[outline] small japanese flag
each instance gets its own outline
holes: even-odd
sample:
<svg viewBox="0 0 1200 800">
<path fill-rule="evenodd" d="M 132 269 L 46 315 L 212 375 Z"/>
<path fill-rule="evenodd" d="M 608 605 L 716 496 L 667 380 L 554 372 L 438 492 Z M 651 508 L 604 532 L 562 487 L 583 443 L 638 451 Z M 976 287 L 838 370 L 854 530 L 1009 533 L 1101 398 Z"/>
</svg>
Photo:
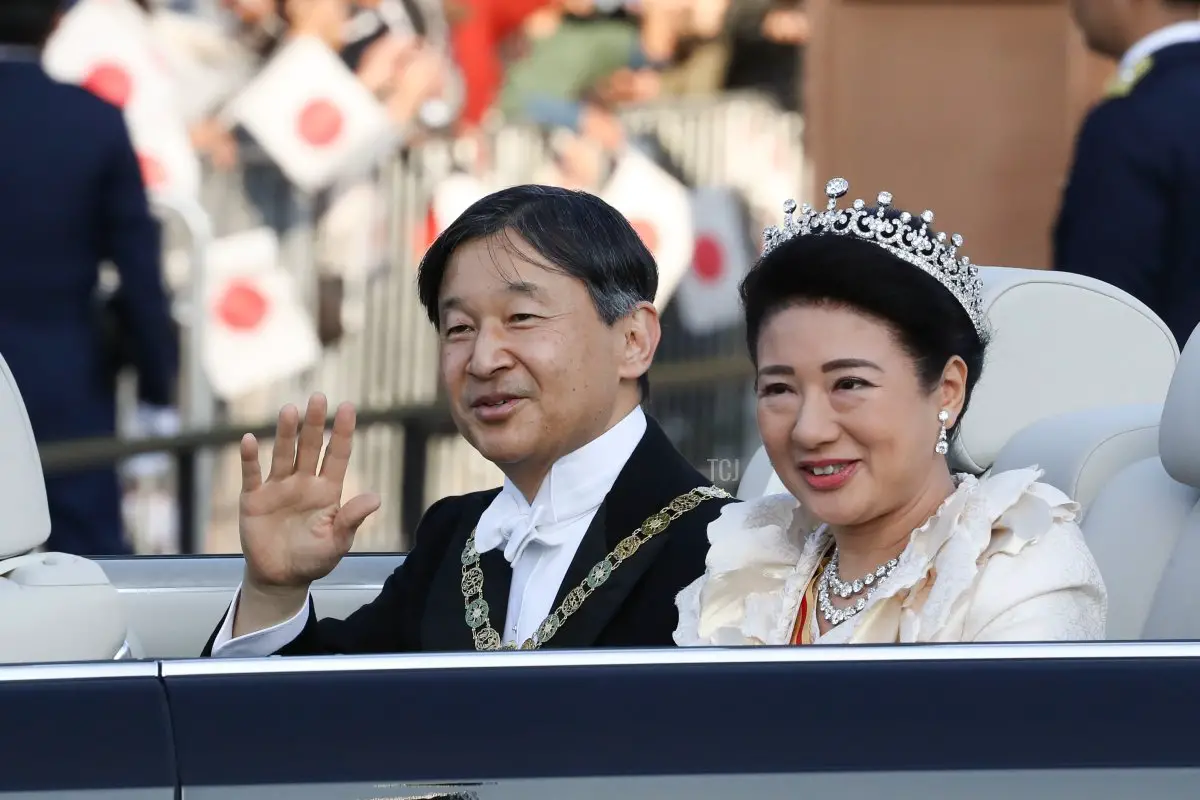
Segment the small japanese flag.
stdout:
<svg viewBox="0 0 1200 800">
<path fill-rule="evenodd" d="M 152 38 L 145 14 L 130 0 L 80 0 L 61 20 L 43 52 L 43 65 L 50 76 L 61 82 L 78 85 L 127 112 L 147 110 L 153 113 L 175 113 L 172 76 Z"/>
<path fill-rule="evenodd" d="M 215 394 L 228 401 L 279 380 L 288 378 L 314 366 L 321 353 L 313 321 L 301 304 L 293 279 L 277 264 L 278 244 L 270 231 L 258 230 L 214 242 L 206 263 L 208 275 L 205 335 L 203 345 L 204 368 Z"/>
<path fill-rule="evenodd" d="M 384 106 L 364 87 L 333 51 L 315 37 L 301 36 L 284 46 L 228 107 L 223 115 L 245 127 L 297 187 L 312 193 L 327 186 L 336 179 L 372 165 L 393 146 L 397 134 Z"/>
<path fill-rule="evenodd" d="M 199 198 L 201 182 L 201 165 L 189 138 L 188 132 L 181 118 L 168 113 L 157 113 L 148 110 L 138 113 L 127 112 L 126 116 L 131 138 L 140 163 L 144 184 L 148 192 L 157 197 L 167 200 L 178 197 Z"/>
<path fill-rule="evenodd" d="M 236 233 L 214 241 L 204 250 L 206 274 L 219 274 L 248 269 L 255 265 L 264 270 L 276 265 L 279 257 L 279 243 L 277 235 L 271 228 L 264 227 Z M 190 281 L 192 272 L 191 253 L 186 249 L 175 249 L 168 253 L 164 263 L 165 279 L 173 291 L 182 291 Z"/>
<path fill-rule="evenodd" d="M 122 110 L 140 161 L 147 191 L 160 196 L 198 196 L 201 166 L 192 146 L 176 98 L 174 80 L 150 29 L 145 13 L 129 0 L 82 0 L 67 13 L 48 44 L 43 57 L 48 74 L 61 81 L 79 85 Z"/>
<path fill-rule="evenodd" d="M 685 187 L 640 151 L 630 148 L 622 155 L 601 197 L 626 217 L 655 257 L 660 272 L 655 306 L 661 311 L 670 300 L 692 261 L 694 242 L 690 196 Z"/>
<path fill-rule="evenodd" d="M 692 333 L 706 333 L 736 325 L 742 317 L 738 289 L 739 283 L 754 258 L 754 251 L 747 229 L 741 201 L 733 189 L 704 187 L 695 191 L 692 198 L 695 244 L 691 268 L 678 287 L 678 309 L 682 322 Z"/>
</svg>

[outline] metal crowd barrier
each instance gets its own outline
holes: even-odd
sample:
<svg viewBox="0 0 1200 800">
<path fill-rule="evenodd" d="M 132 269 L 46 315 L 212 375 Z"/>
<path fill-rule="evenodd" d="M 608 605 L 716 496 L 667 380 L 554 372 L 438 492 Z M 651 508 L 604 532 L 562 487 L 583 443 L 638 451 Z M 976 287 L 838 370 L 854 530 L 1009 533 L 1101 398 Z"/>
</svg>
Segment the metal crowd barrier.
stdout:
<svg viewBox="0 0 1200 800">
<path fill-rule="evenodd" d="M 183 303 L 176 303 L 176 315 L 185 334 L 182 344 L 180 385 L 182 402 L 180 410 L 183 429 L 192 434 L 212 430 L 217 423 L 217 404 L 203 367 L 202 344 L 207 333 L 208 318 L 205 312 L 209 287 L 206 260 L 213 239 L 211 220 L 204 208 L 195 199 L 156 197 L 153 202 L 160 216 L 173 217 L 183 225 L 188 241 L 188 290 Z M 209 451 L 193 451 L 177 461 L 177 474 L 181 480 L 176 489 L 177 502 L 182 510 L 178 534 L 187 544 L 184 552 L 195 552 L 196 532 L 206 530 L 210 512 L 207 500 L 211 495 L 214 459 Z"/>
<path fill-rule="evenodd" d="M 55 473 L 106 465 L 147 454 L 168 454 L 175 462 L 177 491 L 179 496 L 178 521 L 181 554 L 204 553 L 202 522 L 207 495 L 197 464 L 205 453 L 236 445 L 247 432 L 264 441 L 274 433 L 275 420 L 263 420 L 250 425 L 223 422 L 172 436 L 149 436 L 133 439 L 103 437 L 46 444 L 39 448 L 44 472 Z M 368 433 L 379 428 L 399 429 L 403 436 L 403 446 L 391 456 L 397 460 L 400 473 L 408 477 L 396 491 L 402 512 L 396 550 L 408 545 L 427 504 L 425 489 L 429 475 L 431 446 L 439 439 L 457 440 L 457 433 L 446 407 L 438 402 L 357 410 L 358 430 Z M 653 368 L 651 381 L 659 390 L 691 392 L 727 382 L 747 380 L 751 373 L 745 360 L 728 359 Z"/>
</svg>

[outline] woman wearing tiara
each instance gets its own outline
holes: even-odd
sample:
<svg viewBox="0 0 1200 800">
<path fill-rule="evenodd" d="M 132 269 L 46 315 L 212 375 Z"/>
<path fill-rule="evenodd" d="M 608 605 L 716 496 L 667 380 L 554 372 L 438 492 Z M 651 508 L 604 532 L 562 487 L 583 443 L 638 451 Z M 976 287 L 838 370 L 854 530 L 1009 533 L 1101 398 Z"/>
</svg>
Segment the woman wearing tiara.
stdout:
<svg viewBox="0 0 1200 800">
<path fill-rule="evenodd" d="M 706 573 L 678 594 L 678 645 L 742 645 L 1080 640 L 1104 638 L 1107 591 L 1076 522 L 1079 507 L 1058 490 L 1039 482 L 1037 469 L 1012 470 L 982 478 L 952 474 L 945 458 L 982 370 L 988 336 L 977 269 L 955 253 L 962 238 L 931 234 L 932 213 L 916 218 L 892 211 L 890 194 L 880 193 L 877 207 L 836 208 L 849 185 L 837 178 L 828 184 L 829 210 L 801 211 L 789 202 L 784 226 L 766 231 L 764 254 L 741 285 L 749 348 L 756 368 L 757 417 L 764 448 L 789 493 L 728 505 L 710 526 Z"/>
</svg>

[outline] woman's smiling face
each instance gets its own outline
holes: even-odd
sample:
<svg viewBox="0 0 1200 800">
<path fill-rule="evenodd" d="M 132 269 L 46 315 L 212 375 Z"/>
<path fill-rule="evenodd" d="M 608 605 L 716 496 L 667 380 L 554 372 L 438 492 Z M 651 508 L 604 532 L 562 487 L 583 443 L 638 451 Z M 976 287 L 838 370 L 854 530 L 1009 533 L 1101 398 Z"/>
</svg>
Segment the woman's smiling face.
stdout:
<svg viewBox="0 0 1200 800">
<path fill-rule="evenodd" d="M 825 522 L 841 527 L 865 525 L 906 505 L 939 473 L 945 476 L 945 460 L 935 453 L 945 392 L 922 385 L 915 362 L 885 322 L 846 306 L 831 304 L 797 304 L 775 311 L 762 327 L 757 344 L 757 420 L 764 446 L 779 478 L 806 509 Z M 959 407 L 953 407 L 948 425 L 953 425 Z M 960 371 L 947 366 L 951 378 Z"/>
</svg>

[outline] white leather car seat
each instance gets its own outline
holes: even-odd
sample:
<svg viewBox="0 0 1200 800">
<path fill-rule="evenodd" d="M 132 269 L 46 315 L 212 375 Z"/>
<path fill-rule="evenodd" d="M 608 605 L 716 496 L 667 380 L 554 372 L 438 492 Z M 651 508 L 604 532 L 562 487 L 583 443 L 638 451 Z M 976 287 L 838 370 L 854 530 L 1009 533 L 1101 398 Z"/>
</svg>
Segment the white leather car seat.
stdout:
<svg viewBox="0 0 1200 800">
<path fill-rule="evenodd" d="M 1151 639 L 1200 639 L 1200 520 L 1200 336 L 1193 334 L 1180 360 L 1162 410 L 1158 441 L 1160 455 L 1130 464 L 1105 483 L 1083 519 L 1082 529 L 1107 585 L 1109 596 L 1108 638 L 1120 640 Z"/>
<path fill-rule="evenodd" d="M 1086 510 L 1099 494 L 1103 485 L 1122 469 L 1132 463 L 1157 455 L 1162 403 L 1096 408 L 1056 415 L 1037 422 L 1018 432 L 995 458 L 993 470 L 1002 471 L 1037 463 L 1044 471 L 1043 481 L 1056 487 L 1074 499 Z"/>
<path fill-rule="evenodd" d="M 1162 321 L 1134 297 L 1101 281 L 1069 273 L 1011 268 L 983 267 L 984 309 L 994 331 L 984 370 L 950 455 L 951 466 L 960 471 L 981 474 L 992 468 L 1039 465 L 1046 469 L 1045 481 L 1069 493 L 1079 485 L 1069 454 L 1083 453 L 1101 437 L 1092 433 L 1082 445 L 1061 436 L 1048 419 L 1062 414 L 1118 405 L 1143 406 L 1142 415 L 1130 411 L 1124 418 L 1105 417 L 1109 439 L 1122 424 L 1131 432 L 1120 448 L 1112 448 L 1101 477 L 1156 451 L 1155 431 L 1144 432 L 1146 420 L 1158 417 L 1152 407 L 1164 400 L 1179 353 L 1173 338 Z M 761 447 L 748 464 L 737 497 L 747 499 L 783 490 Z M 1043 427 L 1018 450 L 1006 451 L 1006 446 L 1021 431 L 1045 420 Z"/>
<path fill-rule="evenodd" d="M 33 552 L 46 543 L 51 525 L 40 458 L 23 400 L 7 364 L 0 357 L 0 507 L 5 508 L 0 527 L 0 664 L 102 660 L 114 659 L 123 649 L 127 627 L 118 594 L 98 564 L 71 554 Z"/>
<path fill-rule="evenodd" d="M 1057 329 L 1048 309 L 1029 309 L 1048 316 L 1042 334 L 1054 337 L 1057 356 L 1071 361 L 1070 380 L 1053 383 L 1046 388 L 1064 393 L 1058 413 L 1043 417 L 1018 430 L 993 458 L 992 467 L 998 471 L 1038 464 L 1045 472 L 1043 480 L 1072 497 L 1086 509 L 1095 498 L 1101 486 L 1123 467 L 1158 454 L 1158 426 L 1161 410 L 1180 351 L 1167 326 L 1148 307 L 1129 294 L 1101 281 L 1067 273 L 1042 273 L 1045 277 L 1071 285 L 1074 297 L 1061 307 L 1068 312 L 1066 322 Z M 1008 392 L 991 394 L 1002 402 L 1020 391 L 1010 384 Z M 992 380 L 985 370 L 984 382 Z"/>
<path fill-rule="evenodd" d="M 743 472 L 736 493 L 736 497 L 741 500 L 750 500 L 773 494 L 786 493 L 787 489 L 774 471 L 764 448 L 760 446 L 754 453 Z"/>
</svg>

